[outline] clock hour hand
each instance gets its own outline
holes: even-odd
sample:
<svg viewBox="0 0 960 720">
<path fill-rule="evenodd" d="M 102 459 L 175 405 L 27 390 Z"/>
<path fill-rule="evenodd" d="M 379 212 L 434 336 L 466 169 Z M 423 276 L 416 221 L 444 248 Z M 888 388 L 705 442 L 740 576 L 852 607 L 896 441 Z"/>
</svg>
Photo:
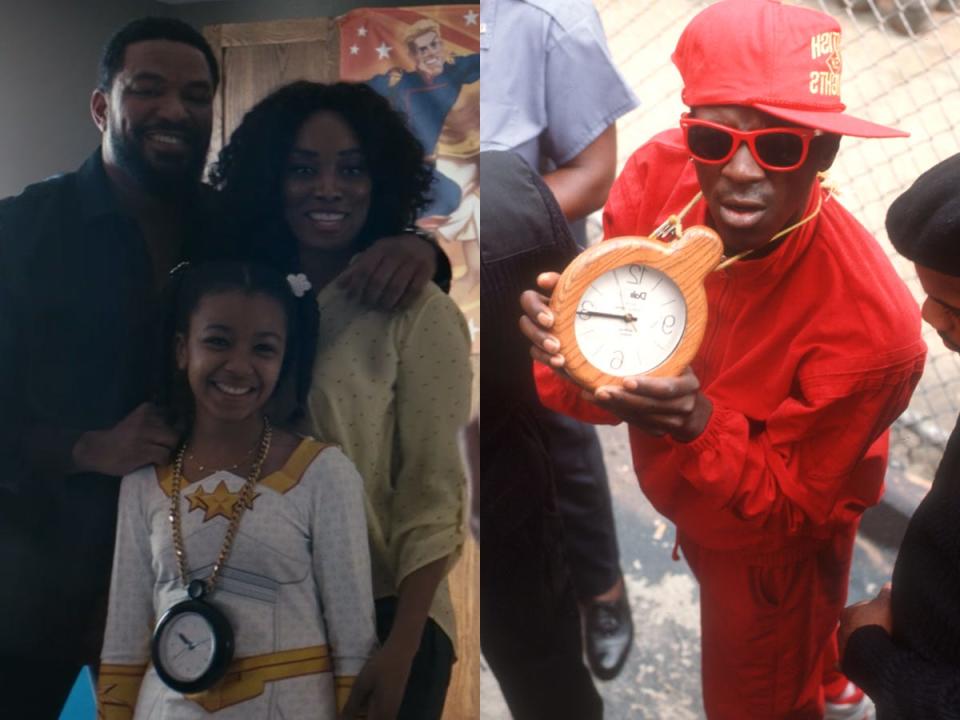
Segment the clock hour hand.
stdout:
<svg viewBox="0 0 960 720">
<path fill-rule="evenodd" d="M 184 634 L 178 632 L 178 636 L 182 642 L 188 646 L 188 649 L 193 650 L 196 645 L 189 640 Z"/>
<path fill-rule="evenodd" d="M 195 649 L 200 647 L 210 642 L 209 638 L 197 643 L 193 643 L 181 650 L 173 656 L 173 660 L 175 660 L 182 656 L 184 653 L 191 652 Z"/>
<path fill-rule="evenodd" d="M 638 319 L 630 313 L 622 314 L 617 314 L 586 310 L 578 310 L 576 315 L 583 317 L 602 317 L 622 320 L 625 322 L 630 323 L 634 322 Z"/>
</svg>

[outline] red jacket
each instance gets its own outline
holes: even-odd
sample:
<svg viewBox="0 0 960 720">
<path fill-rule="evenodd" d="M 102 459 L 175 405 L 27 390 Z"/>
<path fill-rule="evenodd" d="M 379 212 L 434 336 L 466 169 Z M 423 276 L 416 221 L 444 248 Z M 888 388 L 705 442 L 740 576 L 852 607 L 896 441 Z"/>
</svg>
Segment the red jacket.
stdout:
<svg viewBox="0 0 960 720">
<path fill-rule="evenodd" d="M 678 531 L 703 546 L 715 549 L 752 549 L 762 553 L 802 548 L 832 535 L 831 526 L 850 523 L 882 496 L 889 426 L 904 409 L 921 374 L 925 356 L 918 306 L 874 239 L 835 199 L 828 199 L 817 218 L 794 231 L 766 258 L 740 261 L 707 277 L 708 321 L 705 338 L 691 366 L 714 410 L 704 432 L 689 444 L 629 429 L 633 458 L 640 485 L 654 506 L 677 525 Z M 635 152 L 614 184 L 604 211 L 604 236 L 646 235 L 681 208 L 700 190 L 679 130 L 660 134 Z M 546 406 L 591 422 L 616 423 L 620 420 L 579 397 L 579 390 L 541 365 L 537 367 L 538 390 Z M 702 200 L 684 217 L 684 227 L 705 223 L 706 205 Z M 804 216 L 813 210 L 818 183 Z"/>
</svg>

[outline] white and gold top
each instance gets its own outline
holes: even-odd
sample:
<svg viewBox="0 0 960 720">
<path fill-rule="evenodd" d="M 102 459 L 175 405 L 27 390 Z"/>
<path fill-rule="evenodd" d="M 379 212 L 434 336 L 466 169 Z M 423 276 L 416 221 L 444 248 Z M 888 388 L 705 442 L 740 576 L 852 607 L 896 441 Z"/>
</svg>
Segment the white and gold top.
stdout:
<svg viewBox="0 0 960 720">
<path fill-rule="evenodd" d="M 317 295 L 320 317 L 318 349 L 309 403 L 310 432 L 325 441 L 338 443 L 361 471 L 366 491 L 374 593 L 377 598 L 396 595 L 400 582 L 413 571 L 446 556 L 457 558 L 464 539 L 465 476 L 457 441 L 458 430 L 468 422 L 470 403 L 469 331 L 460 310 L 450 298 L 431 282 L 409 307 L 391 312 L 367 308 L 349 298 L 332 282 Z M 429 614 L 455 644 L 455 622 L 446 579 L 438 589 Z"/>
<path fill-rule="evenodd" d="M 123 478 L 107 623 L 98 688 L 98 714 L 108 720 L 192 720 L 216 712 L 217 719 L 333 720 L 349 686 L 374 649 L 376 641 L 362 481 L 354 465 L 339 449 L 304 438 L 283 468 L 262 478 L 240 523 L 236 538 L 212 594 L 205 598 L 225 613 L 235 634 L 234 659 L 221 682 L 204 692 L 186 696 L 165 687 L 149 664 L 153 625 L 166 609 L 187 597 L 176 564 L 169 518 L 172 468 L 145 467 Z M 217 558 L 234 505 L 239 499 L 245 478 L 223 470 L 182 487 L 181 516 L 189 579 L 208 577 Z"/>
</svg>

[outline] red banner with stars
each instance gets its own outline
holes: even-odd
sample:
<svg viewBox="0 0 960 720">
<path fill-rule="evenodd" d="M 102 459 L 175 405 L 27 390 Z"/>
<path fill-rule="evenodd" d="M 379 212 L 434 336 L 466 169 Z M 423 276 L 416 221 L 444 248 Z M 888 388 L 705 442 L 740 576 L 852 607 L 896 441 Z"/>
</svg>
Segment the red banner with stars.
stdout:
<svg viewBox="0 0 960 720">
<path fill-rule="evenodd" d="M 433 173 L 432 200 L 417 223 L 436 233 L 452 264 L 454 281 L 450 292 L 467 317 L 474 340 L 474 351 L 479 352 L 479 173 L 478 164 L 480 117 L 479 104 L 479 4 L 358 9 L 338 18 L 340 37 L 340 77 L 345 80 L 369 83 L 407 117 L 409 126 L 423 145 Z"/>
</svg>

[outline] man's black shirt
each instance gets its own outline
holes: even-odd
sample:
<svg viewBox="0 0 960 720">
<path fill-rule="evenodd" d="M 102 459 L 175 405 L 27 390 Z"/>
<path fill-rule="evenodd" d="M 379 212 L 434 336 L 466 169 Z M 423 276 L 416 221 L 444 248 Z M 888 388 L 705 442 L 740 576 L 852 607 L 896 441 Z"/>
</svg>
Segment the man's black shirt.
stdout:
<svg viewBox="0 0 960 720">
<path fill-rule="evenodd" d="M 160 364 L 157 313 L 160 299 L 150 255 L 135 220 L 122 211 L 110 186 L 98 149 L 78 170 L 27 187 L 21 195 L 0 201 L 0 573 L 0 655 L 33 656 L 94 662 L 98 659 L 114 538 L 118 479 L 95 474 L 68 474 L 72 447 L 82 432 L 110 428 L 147 399 Z M 199 185 L 197 192 L 183 201 L 188 230 L 183 254 L 206 254 L 202 246 L 212 236 L 202 204 L 211 192 Z"/>
</svg>

